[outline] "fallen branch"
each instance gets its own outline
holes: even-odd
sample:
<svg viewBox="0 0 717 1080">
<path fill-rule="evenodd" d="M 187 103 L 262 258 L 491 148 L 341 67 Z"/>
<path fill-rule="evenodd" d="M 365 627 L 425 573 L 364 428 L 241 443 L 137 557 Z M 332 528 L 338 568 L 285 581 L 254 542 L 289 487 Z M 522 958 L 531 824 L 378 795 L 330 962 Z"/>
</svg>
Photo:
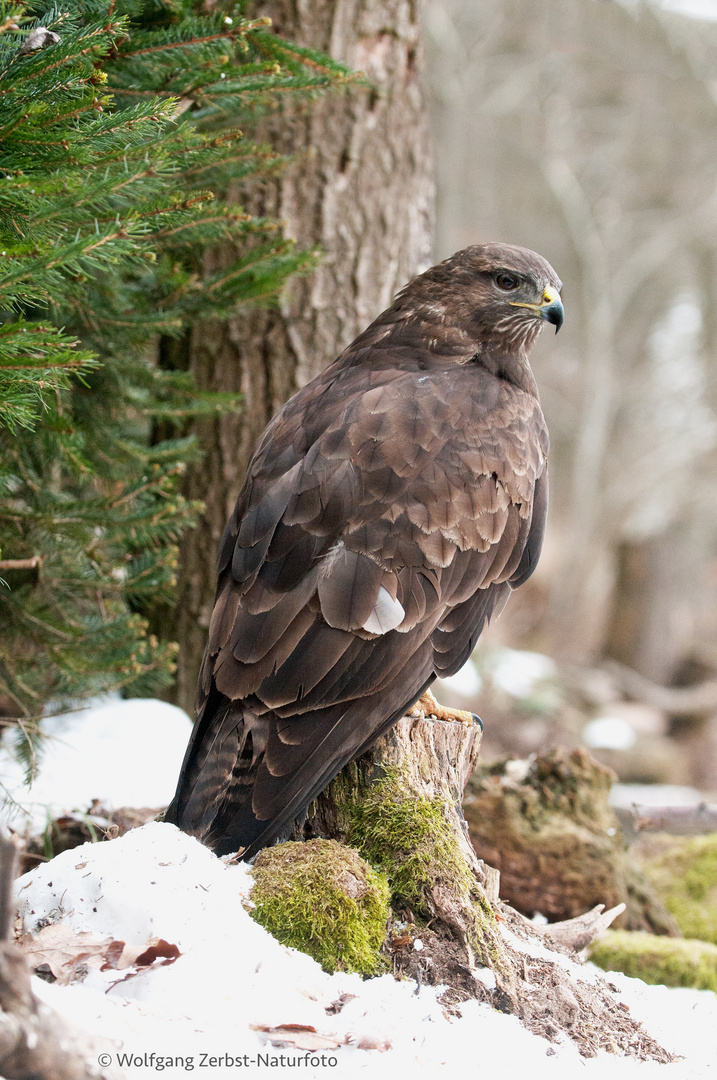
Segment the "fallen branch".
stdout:
<svg viewBox="0 0 717 1080">
<path fill-rule="evenodd" d="M 17 849 L 13 840 L 0 829 L 0 942 L 4 942 L 9 939 L 11 931 L 13 912 L 12 891 L 17 855 Z"/>
<path fill-rule="evenodd" d="M 607 661 L 604 666 L 606 671 L 614 678 L 618 688 L 629 696 L 652 706 L 666 713 L 676 715 L 699 715 L 717 712 L 717 680 L 709 680 L 690 687 L 667 687 L 654 683 L 634 670 L 615 661 Z"/>
<path fill-rule="evenodd" d="M 604 912 L 605 904 L 599 904 L 589 911 L 578 917 L 550 924 L 537 924 L 521 916 L 531 929 L 558 944 L 578 952 L 585 948 L 601 935 L 626 908 L 626 904 L 622 903 Z"/>
<path fill-rule="evenodd" d="M 34 569 L 40 566 L 42 562 L 42 556 L 33 556 L 33 557 L 21 559 L 0 559 L 0 570 L 11 570 Z"/>
<path fill-rule="evenodd" d="M 702 802 L 692 806 L 633 806 L 633 827 L 636 832 L 664 832 L 676 835 L 694 835 L 717 832 L 717 806 Z"/>
</svg>

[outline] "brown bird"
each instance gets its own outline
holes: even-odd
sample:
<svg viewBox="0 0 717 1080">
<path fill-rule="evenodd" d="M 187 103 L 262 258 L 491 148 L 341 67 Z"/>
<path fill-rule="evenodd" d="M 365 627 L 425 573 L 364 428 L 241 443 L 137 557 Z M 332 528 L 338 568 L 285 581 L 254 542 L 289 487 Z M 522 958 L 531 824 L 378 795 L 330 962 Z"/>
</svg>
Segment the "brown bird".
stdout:
<svg viewBox="0 0 717 1080">
<path fill-rule="evenodd" d="M 198 715 L 167 819 L 222 854 L 243 850 L 246 859 L 289 831 L 293 820 L 348 762 L 357 757 L 400 718 L 438 677 L 454 674 L 469 657 L 486 622 L 535 568 L 541 547 L 547 503 L 547 433 L 527 355 L 543 323 L 562 324 L 561 284 L 549 263 L 532 251 L 500 244 L 468 247 L 411 281 L 388 308 L 327 369 L 293 396 L 271 421 L 258 445 L 220 546 L 218 590 L 198 687 Z"/>
</svg>

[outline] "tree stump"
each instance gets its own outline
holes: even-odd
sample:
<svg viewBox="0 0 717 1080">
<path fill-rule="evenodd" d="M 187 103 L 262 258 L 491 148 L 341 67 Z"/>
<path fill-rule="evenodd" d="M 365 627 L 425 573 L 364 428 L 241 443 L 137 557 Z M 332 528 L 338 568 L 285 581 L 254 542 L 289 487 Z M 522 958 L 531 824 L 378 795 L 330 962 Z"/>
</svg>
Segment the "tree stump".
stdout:
<svg viewBox="0 0 717 1080">
<path fill-rule="evenodd" d="M 422 924 L 432 932 L 420 931 L 420 951 L 413 948 L 414 936 L 397 934 L 395 941 L 407 936 L 407 949 L 387 943 L 393 954 L 394 970 L 434 983 L 444 981 L 470 988 L 470 996 L 475 996 L 475 966 L 490 967 L 507 1008 L 515 1005 L 514 975 L 491 903 L 498 900 L 498 873 L 475 856 L 461 807 L 464 786 L 478 759 L 482 730 L 480 725 L 405 716 L 356 761 L 348 765 L 310 807 L 299 836 L 306 839 L 318 836 L 335 839 L 357 849 L 369 862 L 387 874 L 395 912 L 409 925 Z"/>
<path fill-rule="evenodd" d="M 310 807 L 304 832 L 344 840 L 351 832 L 357 793 L 366 792 L 379 782 L 400 772 L 413 797 L 431 802 L 438 800 L 460 848 L 480 884 L 487 889 L 491 899 L 498 899 L 498 873 L 478 859 L 471 843 L 461 805 L 466 782 L 476 766 L 480 749 L 482 730 L 477 722 L 471 725 L 405 716 L 356 761 L 348 765 Z"/>
<path fill-rule="evenodd" d="M 481 741 L 481 725 L 406 716 L 355 762 L 349 764 L 310 807 L 304 824 L 295 826 L 294 839 L 332 838 L 358 850 L 365 860 L 385 874 L 390 886 L 393 917 L 384 947 L 391 957 L 395 974 L 446 988 L 440 999 L 445 1009 L 460 1014 L 460 1002 L 476 998 L 520 1017 L 529 1030 L 553 1040 L 567 1033 L 585 1057 L 606 1049 L 664 1062 L 672 1059 L 626 1012 L 618 1008 L 607 984 L 579 980 L 565 965 L 566 944 L 580 949 L 622 909 L 602 915 L 599 908 L 572 922 L 538 929 L 498 899 L 499 874 L 476 856 L 461 807 L 464 786 L 476 763 Z M 544 931 L 555 929 L 559 941 L 550 940 Z M 546 948 L 565 954 L 552 958 Z"/>
<path fill-rule="evenodd" d="M 618 820 L 608 798 L 616 775 L 582 749 L 557 748 L 525 761 L 507 760 L 475 771 L 468 783 L 464 805 L 471 841 L 479 857 L 494 864 L 501 871 L 502 897 L 523 915 L 543 914 L 550 922 L 575 919 L 597 904 L 627 906 L 621 924 L 628 929 L 675 936 L 678 927 L 627 853 Z"/>
</svg>

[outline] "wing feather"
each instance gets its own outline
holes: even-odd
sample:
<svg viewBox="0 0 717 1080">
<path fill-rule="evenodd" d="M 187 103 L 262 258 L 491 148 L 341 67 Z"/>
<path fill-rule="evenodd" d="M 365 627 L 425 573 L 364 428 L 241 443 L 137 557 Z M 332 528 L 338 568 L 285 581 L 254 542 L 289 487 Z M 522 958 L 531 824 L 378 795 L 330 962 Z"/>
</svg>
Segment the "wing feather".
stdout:
<svg viewBox="0 0 717 1080">
<path fill-rule="evenodd" d="M 347 548 L 343 542 L 339 542 L 323 562 L 318 583 L 318 597 L 323 617 L 330 626 L 345 630 L 356 630 L 363 626 L 375 609 L 384 573 L 383 567 L 365 555 Z"/>
</svg>

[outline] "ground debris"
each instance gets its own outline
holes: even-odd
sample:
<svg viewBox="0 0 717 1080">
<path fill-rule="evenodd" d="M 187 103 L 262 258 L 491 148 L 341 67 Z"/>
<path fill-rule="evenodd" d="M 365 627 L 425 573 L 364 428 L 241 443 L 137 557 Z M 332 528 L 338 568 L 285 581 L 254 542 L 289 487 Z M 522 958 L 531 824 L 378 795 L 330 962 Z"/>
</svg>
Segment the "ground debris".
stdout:
<svg viewBox="0 0 717 1080">
<path fill-rule="evenodd" d="M 513 954 L 522 984 L 520 1018 L 530 1031 L 550 1041 L 557 1041 L 561 1033 L 566 1034 L 577 1046 L 582 1057 L 594 1057 L 601 1050 L 646 1061 L 651 1060 L 666 1064 L 675 1060 L 631 1015 L 628 1008 L 615 1000 L 615 990 L 598 975 L 582 978 L 579 968 L 581 960 L 572 958 L 573 971 L 559 956 L 568 950 L 540 950 L 540 938 L 525 921 L 506 904 L 500 904 L 505 920 L 506 931 L 514 945 Z M 557 953 L 556 959 L 552 959 L 551 953 Z"/>
<path fill-rule="evenodd" d="M 517 1014 L 529 1032 L 556 1043 L 566 1036 L 574 1042 L 583 1057 L 590 1058 L 603 1050 L 619 1055 L 667 1063 L 675 1059 L 647 1033 L 621 1002 L 616 1002 L 614 988 L 599 976 L 580 977 L 581 962 L 569 948 L 546 943 L 540 932 L 506 904 L 500 903 L 496 912 L 506 938 L 507 954 L 511 958 L 516 993 L 512 1000 L 500 986 L 489 968 L 470 968 L 459 944 L 447 934 L 422 928 L 418 932 L 424 948 L 416 951 L 407 933 L 390 941 L 394 976 L 414 979 L 418 985 L 446 986 L 439 999 L 446 1016 L 460 1017 L 462 1003 L 476 999 L 502 1012 Z"/>
</svg>

